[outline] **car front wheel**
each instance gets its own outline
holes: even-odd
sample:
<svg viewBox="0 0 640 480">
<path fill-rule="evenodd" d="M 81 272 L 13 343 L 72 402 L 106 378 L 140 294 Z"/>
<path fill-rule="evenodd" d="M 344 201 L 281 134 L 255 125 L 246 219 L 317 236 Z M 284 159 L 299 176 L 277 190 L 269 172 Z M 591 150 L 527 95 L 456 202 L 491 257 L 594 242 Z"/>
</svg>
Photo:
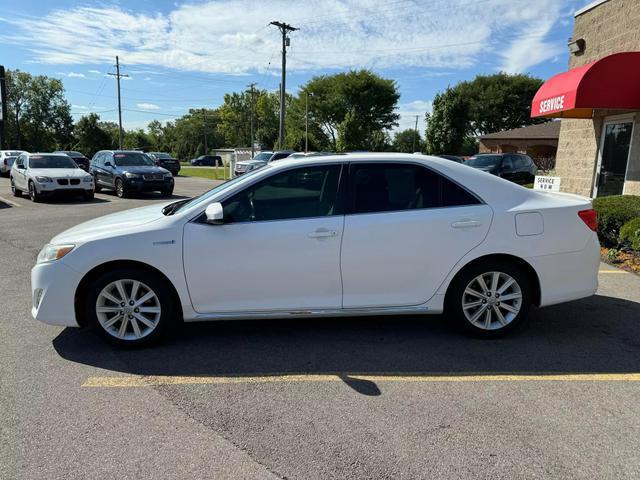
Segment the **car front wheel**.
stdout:
<svg viewBox="0 0 640 480">
<path fill-rule="evenodd" d="M 143 270 L 129 269 L 118 269 L 106 273 L 91 284 L 87 297 L 86 314 L 90 324 L 94 326 L 104 339 L 113 344 L 125 347 L 134 347 L 152 344 L 162 338 L 176 314 L 173 296 L 166 282 Z"/>
<path fill-rule="evenodd" d="M 29 182 L 29 187 L 28 185 L 29 191 L 29 198 L 30 198 L 32 202 L 36 203 L 40 202 L 40 195 L 37 191 L 33 182 Z"/>
<path fill-rule="evenodd" d="M 123 180 L 118 178 L 115 182 L 115 190 L 117 197 L 121 198 L 125 198 L 126 197 L 128 193 L 125 186 Z"/>
<path fill-rule="evenodd" d="M 517 266 L 504 262 L 487 262 L 470 267 L 462 271 L 455 280 L 447 299 L 447 313 L 453 313 L 458 323 L 466 332 L 474 336 L 485 338 L 492 338 L 501 336 L 521 326 L 526 322 L 531 301 L 531 289 L 530 282 L 525 272 Z"/>
</svg>

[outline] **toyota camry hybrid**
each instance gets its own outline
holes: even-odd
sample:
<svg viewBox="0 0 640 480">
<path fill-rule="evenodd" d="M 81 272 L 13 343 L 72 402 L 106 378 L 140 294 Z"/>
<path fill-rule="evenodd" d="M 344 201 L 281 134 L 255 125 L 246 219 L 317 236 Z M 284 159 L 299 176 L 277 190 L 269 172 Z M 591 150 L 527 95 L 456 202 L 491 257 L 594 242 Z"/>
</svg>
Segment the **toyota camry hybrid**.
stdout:
<svg viewBox="0 0 640 480">
<path fill-rule="evenodd" d="M 596 291 L 600 249 L 596 235 L 597 219 L 589 199 L 573 195 L 534 191 L 450 160 L 418 155 L 366 153 L 278 161 L 223 184 L 195 198 L 116 213 L 81 224 L 56 236 L 43 248 L 32 271 L 32 314 L 37 320 L 54 325 L 92 327 L 117 345 L 144 345 L 160 339 L 175 323 L 225 319 L 418 314 L 443 313 L 475 336 L 492 337 L 512 331 L 526 320 L 530 305 L 547 306 L 592 295 Z"/>
</svg>

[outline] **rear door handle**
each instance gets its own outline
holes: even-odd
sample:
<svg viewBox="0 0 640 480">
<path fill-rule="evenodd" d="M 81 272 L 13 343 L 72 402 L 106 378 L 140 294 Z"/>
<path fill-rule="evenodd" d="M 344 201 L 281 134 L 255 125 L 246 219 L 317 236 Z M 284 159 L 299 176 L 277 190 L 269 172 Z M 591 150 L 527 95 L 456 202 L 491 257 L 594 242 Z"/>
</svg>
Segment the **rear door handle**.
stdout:
<svg viewBox="0 0 640 480">
<path fill-rule="evenodd" d="M 337 231 L 322 228 L 310 233 L 308 235 L 309 238 L 324 238 L 333 237 L 337 236 Z"/>
<path fill-rule="evenodd" d="M 482 223 L 476 220 L 472 220 L 464 219 L 465 220 L 456 221 L 450 225 L 454 228 L 471 228 L 478 227 L 482 225 Z"/>
</svg>

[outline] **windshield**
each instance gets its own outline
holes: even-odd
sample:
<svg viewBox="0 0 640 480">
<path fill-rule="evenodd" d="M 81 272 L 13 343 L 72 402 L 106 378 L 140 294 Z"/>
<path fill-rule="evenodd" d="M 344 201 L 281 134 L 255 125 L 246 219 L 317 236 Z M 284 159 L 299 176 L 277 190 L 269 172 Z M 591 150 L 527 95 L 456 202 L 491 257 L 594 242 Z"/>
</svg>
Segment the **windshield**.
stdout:
<svg viewBox="0 0 640 480">
<path fill-rule="evenodd" d="M 116 166 L 122 167 L 127 166 L 154 166 L 153 162 L 146 154 L 140 153 L 117 153 L 114 155 L 114 159 Z"/>
<path fill-rule="evenodd" d="M 8 156 L 15 157 L 24 152 L 22 151 L 5 151 L 5 154 Z"/>
<path fill-rule="evenodd" d="M 262 152 L 258 154 L 252 159 L 255 160 L 264 161 L 268 161 L 272 154 L 273 153 L 267 152 Z"/>
<path fill-rule="evenodd" d="M 71 158 L 67 156 L 41 155 L 34 155 L 29 157 L 29 167 L 33 169 L 56 168 L 78 168 L 75 162 Z"/>
<path fill-rule="evenodd" d="M 182 200 L 175 203 L 179 204 L 175 208 L 168 210 L 166 214 L 174 214 L 178 209 L 182 210 L 186 210 L 205 202 L 212 197 L 218 194 L 240 182 L 245 180 L 258 172 L 263 172 L 266 167 L 253 170 L 241 176 L 236 177 L 206 192 L 201 195 L 186 202 Z"/>
<path fill-rule="evenodd" d="M 468 165 L 474 167 L 493 167 L 499 164 L 501 160 L 502 156 L 492 155 L 481 155 L 475 156 L 470 158 L 466 163 Z"/>
</svg>

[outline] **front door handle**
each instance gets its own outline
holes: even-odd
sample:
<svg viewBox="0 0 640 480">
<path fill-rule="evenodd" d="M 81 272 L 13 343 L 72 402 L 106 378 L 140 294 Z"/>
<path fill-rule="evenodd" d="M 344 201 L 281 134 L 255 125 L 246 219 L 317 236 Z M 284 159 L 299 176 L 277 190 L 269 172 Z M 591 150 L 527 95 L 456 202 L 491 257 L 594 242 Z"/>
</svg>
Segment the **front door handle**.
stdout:
<svg viewBox="0 0 640 480">
<path fill-rule="evenodd" d="M 310 238 L 324 238 L 333 237 L 337 236 L 337 231 L 333 230 L 330 230 L 322 228 L 308 234 L 309 239 Z"/>
<path fill-rule="evenodd" d="M 475 220 L 463 219 L 465 220 L 456 221 L 450 225 L 454 228 L 471 228 L 478 227 L 482 225 L 482 223 L 476 220 Z"/>
</svg>

